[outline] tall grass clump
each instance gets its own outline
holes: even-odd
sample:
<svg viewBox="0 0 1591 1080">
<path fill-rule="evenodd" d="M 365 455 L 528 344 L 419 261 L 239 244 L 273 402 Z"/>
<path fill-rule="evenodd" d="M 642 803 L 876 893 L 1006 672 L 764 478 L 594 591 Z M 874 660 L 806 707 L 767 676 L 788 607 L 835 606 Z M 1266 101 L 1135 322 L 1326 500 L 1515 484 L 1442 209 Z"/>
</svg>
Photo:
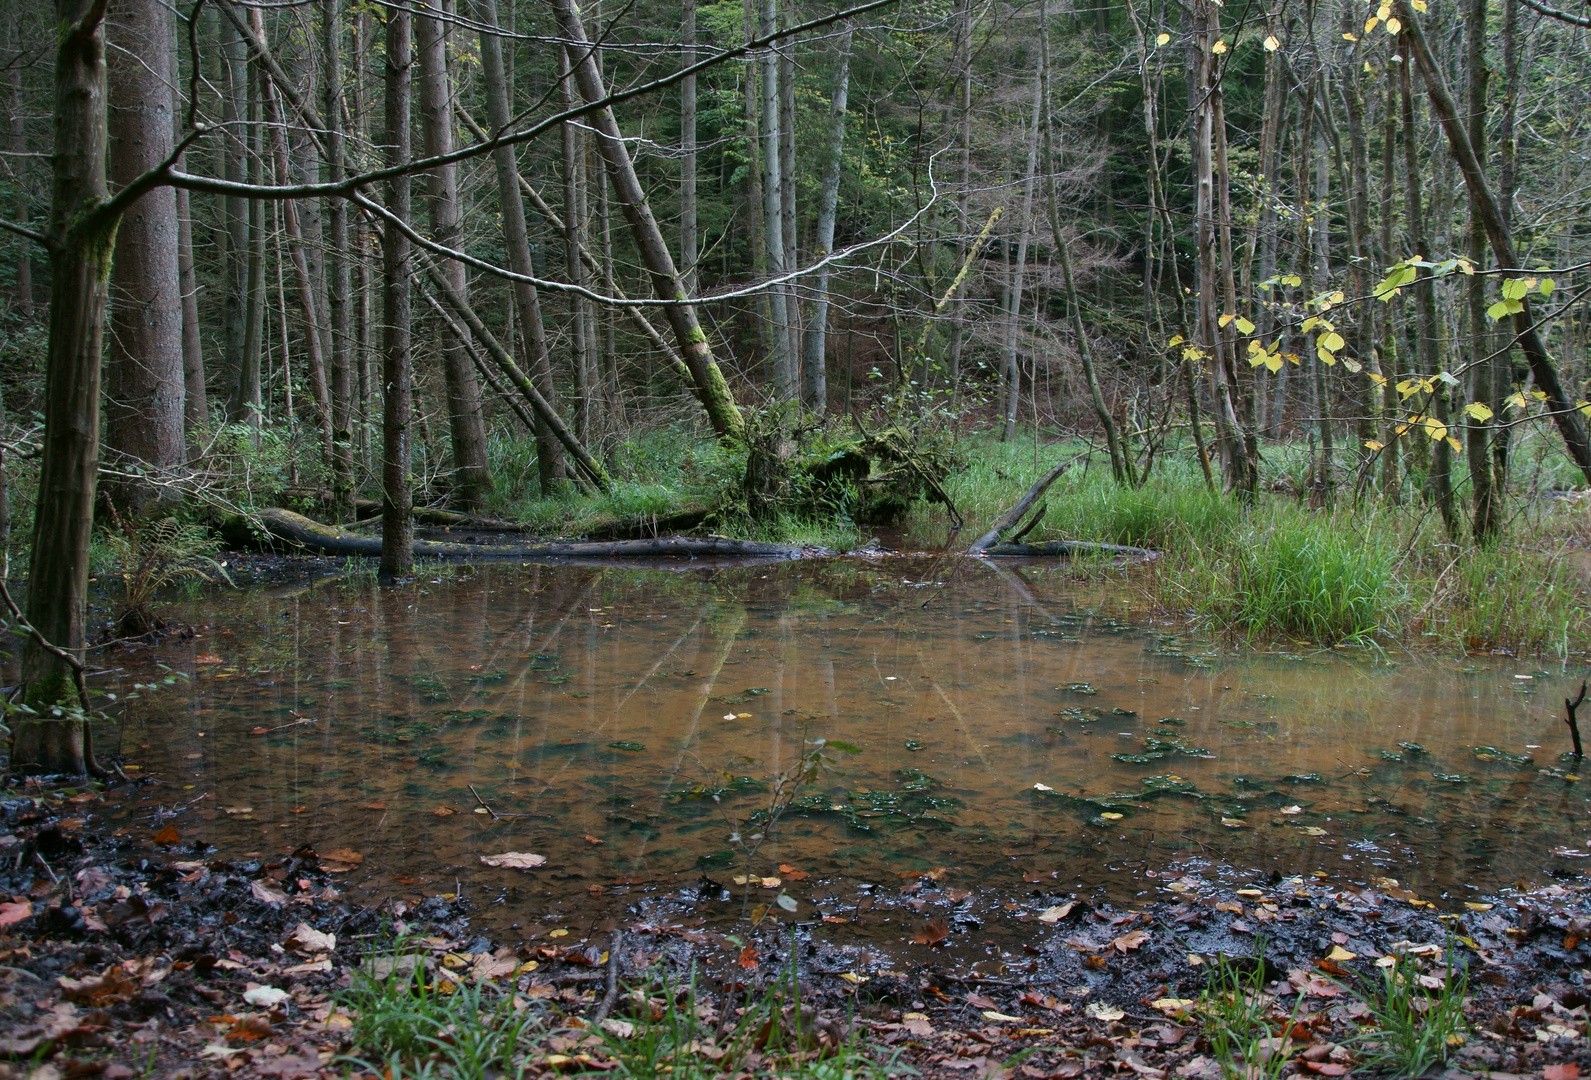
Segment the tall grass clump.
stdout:
<svg viewBox="0 0 1591 1080">
<path fill-rule="evenodd" d="M 1198 543 L 1181 551 L 1170 576 L 1196 612 L 1250 637 L 1278 633 L 1329 644 L 1362 641 L 1394 625 L 1402 591 L 1394 573 L 1397 549 L 1390 536 L 1336 515 L 1312 516 L 1285 506 L 1254 512 L 1245 526 L 1211 543 Z"/>
</svg>

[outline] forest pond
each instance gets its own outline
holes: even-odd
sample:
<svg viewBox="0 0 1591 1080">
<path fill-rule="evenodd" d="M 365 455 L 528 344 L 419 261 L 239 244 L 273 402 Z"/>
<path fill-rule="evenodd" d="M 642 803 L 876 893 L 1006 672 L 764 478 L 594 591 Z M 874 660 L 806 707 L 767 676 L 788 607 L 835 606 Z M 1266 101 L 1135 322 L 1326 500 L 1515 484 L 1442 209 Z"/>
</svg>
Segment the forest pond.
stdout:
<svg viewBox="0 0 1591 1080">
<path fill-rule="evenodd" d="M 948 867 L 948 887 L 1134 898 L 1190 868 L 1228 868 L 1238 876 L 1314 875 L 1353 884 L 1386 877 L 1445 908 L 1520 879 L 1534 883 L 1587 865 L 1587 793 L 1568 760 L 1561 698 L 1580 673 L 1528 660 L 1391 655 L 1372 649 L 1265 651 L 1189 636 L 1140 614 L 1132 579 L 1083 582 L 1057 564 L 997 567 L 963 559 L 887 558 L 661 570 L 628 567 L 487 565 L 442 570 L 394 590 L 335 574 L 296 587 L 207 596 L 166 613 L 198 634 L 118 657 L 119 673 L 97 680 L 123 697 L 127 725 L 98 737 L 159 783 L 112 810 L 113 825 L 143 835 L 168 826 L 226 859 L 273 859 L 307 844 L 342 868 L 343 890 L 361 902 L 465 892 L 480 923 L 498 927 L 621 911 L 640 894 L 675 892 L 746 871 L 728 837 L 754 834 L 778 776 L 821 736 L 836 770 L 801 790 L 751 867 L 810 911 L 872 887 L 894 896 L 917 873 Z M 536 870 L 486 867 L 479 858 L 511 851 L 545 856 Z M 157 662 L 188 677 L 146 692 Z"/>
</svg>

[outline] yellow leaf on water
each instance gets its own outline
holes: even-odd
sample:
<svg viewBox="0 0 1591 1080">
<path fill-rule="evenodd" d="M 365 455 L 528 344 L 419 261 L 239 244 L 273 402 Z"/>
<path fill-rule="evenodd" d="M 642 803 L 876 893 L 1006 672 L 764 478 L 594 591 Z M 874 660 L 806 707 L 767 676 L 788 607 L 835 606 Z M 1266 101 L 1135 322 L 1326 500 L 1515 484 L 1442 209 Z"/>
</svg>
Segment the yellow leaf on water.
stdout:
<svg viewBox="0 0 1591 1080">
<path fill-rule="evenodd" d="M 560 938 L 568 936 L 569 932 L 567 929 L 559 928 L 550 931 L 548 935 L 551 938 Z"/>
<path fill-rule="evenodd" d="M 1481 912 L 1492 910 L 1494 905 L 1488 903 L 1470 902 L 1466 902 L 1465 907 L 1470 910 Z"/>
<path fill-rule="evenodd" d="M 1101 819 L 1112 821 L 1120 820 L 1124 817 L 1122 814 L 1114 812 L 1104 812 L 1100 814 Z"/>
</svg>

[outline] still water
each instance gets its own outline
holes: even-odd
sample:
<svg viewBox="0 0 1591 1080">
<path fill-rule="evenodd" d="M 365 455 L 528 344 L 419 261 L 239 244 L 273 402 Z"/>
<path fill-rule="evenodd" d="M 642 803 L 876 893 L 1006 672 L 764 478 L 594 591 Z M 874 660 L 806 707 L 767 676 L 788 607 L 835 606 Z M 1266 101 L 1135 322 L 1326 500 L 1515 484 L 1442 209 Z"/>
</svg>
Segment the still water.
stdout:
<svg viewBox="0 0 1591 1080">
<path fill-rule="evenodd" d="M 155 831 L 154 807 L 189 806 L 169 823 L 227 858 L 278 856 L 304 845 L 361 856 L 343 875 L 352 898 L 419 897 L 464 890 L 482 922 L 517 923 L 528 905 L 547 915 L 619 911 L 636 896 L 745 872 L 730 835 L 752 838 L 783 774 L 822 737 L 833 769 L 800 790 L 751 866 L 803 902 L 840 883 L 899 887 L 905 874 L 943 867 L 965 888 L 1141 895 L 1156 874 L 1193 863 L 1364 882 L 1387 876 L 1446 907 L 1487 889 L 1585 868 L 1590 785 L 1567 760 L 1561 698 L 1583 673 L 1525 660 L 1389 655 L 1371 650 L 1258 651 L 1196 636 L 1143 615 L 1131 580 L 1077 582 L 1063 565 L 992 567 L 967 560 L 894 558 L 676 570 L 485 565 L 391 589 L 331 577 L 301 588 L 205 597 L 172 613 L 199 633 L 126 658 L 116 691 L 133 696 L 120 737 L 129 761 L 165 782 L 121 809 L 121 828 Z M 545 856 L 538 870 L 487 868 L 479 859 L 510 851 Z M 144 692 L 158 661 L 191 680 Z"/>
</svg>

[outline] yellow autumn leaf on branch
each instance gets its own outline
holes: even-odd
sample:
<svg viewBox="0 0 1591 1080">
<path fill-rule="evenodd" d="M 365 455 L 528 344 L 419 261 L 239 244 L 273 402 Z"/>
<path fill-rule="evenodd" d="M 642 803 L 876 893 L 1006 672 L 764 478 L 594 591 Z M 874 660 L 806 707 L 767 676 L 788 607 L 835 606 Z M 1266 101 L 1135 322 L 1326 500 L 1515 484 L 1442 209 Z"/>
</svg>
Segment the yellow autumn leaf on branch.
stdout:
<svg viewBox="0 0 1591 1080">
<path fill-rule="evenodd" d="M 1273 35 L 1268 35 L 1264 41 L 1264 47 L 1266 51 L 1273 52 L 1279 48 L 1280 44 L 1279 40 Z"/>
<path fill-rule="evenodd" d="M 1156 46 L 1165 46 L 1171 39 L 1171 34 L 1162 32 L 1156 37 Z"/>
</svg>

